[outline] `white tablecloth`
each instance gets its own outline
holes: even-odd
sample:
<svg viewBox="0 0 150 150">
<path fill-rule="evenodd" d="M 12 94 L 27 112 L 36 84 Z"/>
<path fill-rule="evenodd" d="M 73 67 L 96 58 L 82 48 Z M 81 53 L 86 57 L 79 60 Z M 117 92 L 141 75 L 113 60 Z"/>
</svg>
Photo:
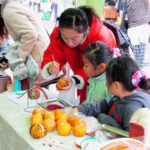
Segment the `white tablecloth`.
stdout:
<svg viewBox="0 0 150 150">
<path fill-rule="evenodd" d="M 73 136 L 72 134 L 68 136 L 60 136 L 58 135 L 56 130 L 47 134 L 44 138 L 39 139 L 35 139 L 29 134 L 31 113 L 25 112 L 24 109 L 26 106 L 26 104 L 18 104 L 5 96 L 8 94 L 12 94 L 8 92 L 7 94 L 0 94 L 0 150 L 77 150 L 79 149 L 75 146 L 75 142 L 78 138 Z M 87 122 L 87 128 L 90 129 L 93 127 L 95 127 L 98 123 L 96 119 L 92 117 L 88 117 L 86 118 Z"/>
</svg>

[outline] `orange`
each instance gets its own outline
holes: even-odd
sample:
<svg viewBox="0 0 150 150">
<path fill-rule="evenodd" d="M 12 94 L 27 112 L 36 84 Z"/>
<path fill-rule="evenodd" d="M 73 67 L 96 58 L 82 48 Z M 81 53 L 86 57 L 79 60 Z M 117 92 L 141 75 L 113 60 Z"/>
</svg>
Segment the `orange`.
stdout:
<svg viewBox="0 0 150 150">
<path fill-rule="evenodd" d="M 58 119 L 60 120 L 56 121 L 56 125 L 57 127 L 60 123 L 64 122 L 68 122 L 67 121 L 66 119 Z"/>
<path fill-rule="evenodd" d="M 55 117 L 54 112 L 47 112 L 45 115 L 45 119 L 55 120 Z"/>
<path fill-rule="evenodd" d="M 55 115 L 62 113 L 67 113 L 65 111 L 60 109 L 56 109 L 54 112 Z"/>
<path fill-rule="evenodd" d="M 85 120 L 81 118 L 78 118 L 74 120 L 72 125 L 73 127 L 77 125 L 82 125 L 86 127 L 86 121 Z"/>
<path fill-rule="evenodd" d="M 79 118 L 77 115 L 73 115 L 73 116 L 68 117 L 68 121 L 71 125 L 72 127 L 73 125 L 75 120 Z"/>
<path fill-rule="evenodd" d="M 41 114 L 40 110 L 36 108 L 32 111 L 32 114 Z"/>
<path fill-rule="evenodd" d="M 81 137 L 85 135 L 86 133 L 86 126 L 82 125 L 76 125 L 73 129 L 73 135 L 79 137 Z"/>
<path fill-rule="evenodd" d="M 43 120 L 43 116 L 40 114 L 34 114 L 31 116 L 31 120 L 38 119 L 39 119 Z"/>
<path fill-rule="evenodd" d="M 56 125 L 55 121 L 54 120 L 46 119 L 48 120 L 44 120 L 43 123 L 44 126 L 47 130 L 47 132 L 50 132 L 54 130 Z"/>
<path fill-rule="evenodd" d="M 30 119 L 31 121 L 31 126 L 35 124 L 36 123 L 43 123 L 43 116 L 40 114 L 36 114 L 32 115 Z"/>
<path fill-rule="evenodd" d="M 62 78 L 60 79 L 59 79 L 56 85 L 57 89 L 61 90 L 63 87 L 67 85 L 67 82 Z"/>
<path fill-rule="evenodd" d="M 43 118 L 45 118 L 46 113 L 45 109 L 41 108 L 40 111 L 41 115 L 42 113 Z"/>
<path fill-rule="evenodd" d="M 31 124 L 30 122 L 31 126 L 39 123 L 43 124 L 43 120 L 39 119 L 35 119 L 31 120 Z"/>
<path fill-rule="evenodd" d="M 71 125 L 70 124 L 66 122 L 61 122 L 63 123 L 58 124 L 57 129 L 58 134 L 64 136 L 66 136 L 70 134 L 71 132 Z"/>
<path fill-rule="evenodd" d="M 68 119 L 68 115 L 65 113 L 59 113 L 55 115 L 55 119 L 56 121 L 62 119 L 67 120 Z"/>
</svg>

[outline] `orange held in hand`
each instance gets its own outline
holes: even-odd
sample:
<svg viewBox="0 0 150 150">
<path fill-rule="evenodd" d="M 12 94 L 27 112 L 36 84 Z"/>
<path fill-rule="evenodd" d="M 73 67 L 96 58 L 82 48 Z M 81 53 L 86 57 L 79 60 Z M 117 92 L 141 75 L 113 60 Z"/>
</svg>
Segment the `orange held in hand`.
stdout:
<svg viewBox="0 0 150 150">
<path fill-rule="evenodd" d="M 54 130 L 56 125 L 55 121 L 54 120 L 46 119 L 48 120 L 44 120 L 43 123 L 44 126 L 47 130 L 47 132 L 50 132 Z"/>
<path fill-rule="evenodd" d="M 76 125 L 73 129 L 73 135 L 79 137 L 81 137 L 85 135 L 86 133 L 86 126 L 82 125 Z"/>
<path fill-rule="evenodd" d="M 59 79 L 57 84 L 56 85 L 57 89 L 60 90 L 67 85 L 67 82 L 62 78 L 60 79 Z"/>
<path fill-rule="evenodd" d="M 58 134 L 64 136 L 66 136 L 70 134 L 71 132 L 71 125 L 70 124 L 66 122 L 61 122 L 63 123 L 58 124 L 57 129 Z"/>
</svg>

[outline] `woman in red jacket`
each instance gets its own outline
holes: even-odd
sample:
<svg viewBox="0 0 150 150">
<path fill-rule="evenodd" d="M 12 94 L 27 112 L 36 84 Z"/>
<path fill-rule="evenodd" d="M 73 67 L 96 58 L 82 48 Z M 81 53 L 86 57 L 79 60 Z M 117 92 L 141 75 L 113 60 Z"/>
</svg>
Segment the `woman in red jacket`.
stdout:
<svg viewBox="0 0 150 150">
<path fill-rule="evenodd" d="M 99 18 L 97 14 L 95 13 L 93 9 L 85 6 L 77 8 L 70 8 L 64 11 L 58 19 L 59 23 L 59 26 L 54 28 L 53 32 L 50 36 L 50 41 L 51 41 L 47 49 L 44 54 L 42 65 L 43 75 L 46 79 L 51 78 L 52 78 L 57 75 L 59 71 L 61 71 L 62 67 L 68 62 L 74 74 L 74 75 L 71 77 L 75 79 L 78 89 L 78 96 L 80 96 L 80 103 L 82 103 L 86 98 L 86 89 L 88 77 L 86 75 L 83 69 L 83 57 L 82 59 L 83 52 L 86 46 L 97 41 L 101 41 L 105 43 L 111 50 L 115 47 L 116 47 L 116 41 L 115 37 L 111 31 L 107 27 L 103 25 L 103 23 Z M 68 90 L 71 86 L 71 83 L 68 83 Z"/>
</svg>

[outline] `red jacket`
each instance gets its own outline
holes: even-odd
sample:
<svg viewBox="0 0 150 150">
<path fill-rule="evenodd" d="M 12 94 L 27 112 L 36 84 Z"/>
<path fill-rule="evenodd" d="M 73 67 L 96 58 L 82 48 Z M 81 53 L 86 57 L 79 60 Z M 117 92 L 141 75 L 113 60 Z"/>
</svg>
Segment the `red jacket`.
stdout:
<svg viewBox="0 0 150 150">
<path fill-rule="evenodd" d="M 115 37 L 111 31 L 106 27 L 104 26 L 102 21 L 98 20 L 97 18 L 93 18 L 92 21 L 92 25 L 91 25 L 89 34 L 87 38 L 84 42 L 84 43 L 78 46 L 78 48 L 71 48 L 64 44 L 60 38 L 57 38 L 59 34 L 59 27 L 57 27 L 55 28 L 50 36 L 50 43 L 47 49 L 44 54 L 43 61 L 41 66 L 42 68 L 48 63 L 52 61 L 54 56 L 56 62 L 57 61 L 60 65 L 60 69 L 68 62 L 75 75 L 78 75 L 82 77 L 85 83 L 85 85 L 83 89 L 78 92 L 78 95 L 80 95 L 80 102 L 84 101 L 86 97 L 86 86 L 88 78 L 85 73 L 83 69 L 83 57 L 82 59 L 83 52 L 87 45 L 93 43 L 97 41 L 101 41 L 108 45 L 108 47 L 112 50 L 115 46 L 116 48 L 116 42 Z M 52 56 L 53 54 L 53 58 Z"/>
</svg>

